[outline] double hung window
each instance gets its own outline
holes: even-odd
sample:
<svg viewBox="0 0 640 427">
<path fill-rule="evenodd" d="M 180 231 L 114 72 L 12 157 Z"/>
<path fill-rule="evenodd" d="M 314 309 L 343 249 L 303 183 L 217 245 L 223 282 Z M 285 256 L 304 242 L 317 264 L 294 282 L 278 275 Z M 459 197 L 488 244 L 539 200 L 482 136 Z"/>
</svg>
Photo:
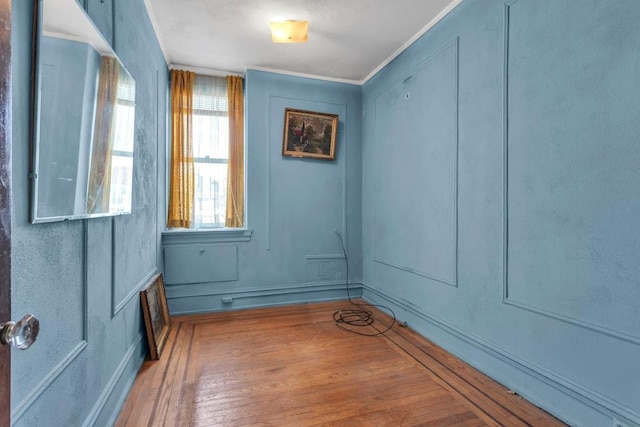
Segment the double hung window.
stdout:
<svg viewBox="0 0 640 427">
<path fill-rule="evenodd" d="M 194 83 L 193 98 L 193 116 L 192 129 L 195 182 L 194 213 L 193 224 L 194 228 L 224 227 L 226 210 L 229 143 L 229 129 L 227 88 L 226 79 L 219 77 L 202 76 L 196 75 Z"/>
<path fill-rule="evenodd" d="M 225 227 L 230 228 L 242 228 L 244 223 L 244 134 L 243 79 L 237 76 L 217 77 L 197 75 L 189 71 L 171 70 L 172 116 L 169 199 L 167 224 L 169 228 L 183 228 L 200 229 Z"/>
</svg>

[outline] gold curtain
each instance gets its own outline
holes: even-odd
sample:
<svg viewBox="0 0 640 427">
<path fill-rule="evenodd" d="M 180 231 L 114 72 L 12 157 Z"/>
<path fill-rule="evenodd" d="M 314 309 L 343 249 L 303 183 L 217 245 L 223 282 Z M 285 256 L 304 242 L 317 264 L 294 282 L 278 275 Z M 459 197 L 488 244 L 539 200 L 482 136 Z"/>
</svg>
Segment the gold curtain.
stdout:
<svg viewBox="0 0 640 427">
<path fill-rule="evenodd" d="M 229 128 L 229 152 L 228 167 L 226 212 L 225 227 L 242 227 L 244 215 L 244 118 L 243 95 L 243 78 L 238 76 L 227 76 L 228 106 Z"/>
<path fill-rule="evenodd" d="M 114 121 L 116 116 L 115 111 L 117 99 L 117 90 L 119 74 L 119 64 L 115 57 L 102 56 L 99 78 L 94 131 L 87 198 L 87 212 L 92 213 L 105 213 L 109 212 L 111 174 L 111 165 L 113 142 Z"/>
<path fill-rule="evenodd" d="M 181 70 L 171 70 L 171 160 L 170 187 L 167 226 L 171 228 L 176 227 L 190 228 L 193 216 L 193 204 L 195 188 L 194 183 L 195 177 L 194 166 L 192 132 L 193 96 L 195 73 Z"/>
</svg>

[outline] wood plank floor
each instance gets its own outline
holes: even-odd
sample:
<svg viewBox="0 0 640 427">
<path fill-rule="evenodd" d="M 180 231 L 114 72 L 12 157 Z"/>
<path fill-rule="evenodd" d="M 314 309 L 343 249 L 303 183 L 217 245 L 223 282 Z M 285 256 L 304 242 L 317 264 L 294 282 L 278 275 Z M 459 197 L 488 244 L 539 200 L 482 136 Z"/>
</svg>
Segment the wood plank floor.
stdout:
<svg viewBox="0 0 640 427">
<path fill-rule="evenodd" d="M 117 421 L 116 426 L 316 426 L 560 426 L 564 424 L 464 363 L 408 328 L 396 325 L 383 336 L 369 337 L 353 334 L 336 326 L 331 315 L 337 310 L 350 308 L 349 302 L 330 302 L 189 316 L 175 317 L 167 343 L 160 361 L 145 361 Z M 372 308 L 378 329 L 390 324 L 391 318 Z"/>
</svg>

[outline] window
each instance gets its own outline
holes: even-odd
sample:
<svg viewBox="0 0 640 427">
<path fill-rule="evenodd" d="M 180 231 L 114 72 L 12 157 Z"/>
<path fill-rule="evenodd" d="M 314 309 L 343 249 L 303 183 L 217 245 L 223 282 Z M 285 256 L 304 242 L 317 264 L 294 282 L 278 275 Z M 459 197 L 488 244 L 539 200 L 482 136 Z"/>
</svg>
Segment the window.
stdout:
<svg viewBox="0 0 640 427">
<path fill-rule="evenodd" d="M 229 142 L 229 130 L 227 85 L 226 78 L 196 75 L 194 83 L 193 96 L 193 114 L 192 129 L 195 183 L 194 209 L 193 228 L 225 227 Z"/>
<path fill-rule="evenodd" d="M 109 203 L 110 211 L 127 212 L 131 210 L 133 169 L 133 156 L 135 105 L 135 84 L 128 78 L 120 77 L 117 89 L 117 95 L 115 107 L 115 133 L 113 137 L 113 144 L 111 164 L 111 181 Z"/>
<path fill-rule="evenodd" d="M 196 75 L 191 71 L 171 70 L 171 148 L 169 193 L 167 223 L 167 228 L 213 228 L 217 227 L 240 228 L 244 227 L 244 134 L 243 77 L 229 75 L 225 78 Z"/>
</svg>

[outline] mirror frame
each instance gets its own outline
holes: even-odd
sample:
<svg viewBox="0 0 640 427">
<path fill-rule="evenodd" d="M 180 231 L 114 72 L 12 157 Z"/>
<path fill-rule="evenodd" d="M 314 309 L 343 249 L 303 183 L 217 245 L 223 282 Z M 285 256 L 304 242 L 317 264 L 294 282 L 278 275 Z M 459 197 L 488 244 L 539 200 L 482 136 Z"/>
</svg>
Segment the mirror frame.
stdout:
<svg viewBox="0 0 640 427">
<path fill-rule="evenodd" d="M 30 144 L 29 149 L 29 219 L 32 224 L 91 218 L 117 216 L 131 214 L 133 210 L 133 194 L 135 163 L 135 94 L 133 100 L 133 111 L 130 124 L 131 154 L 131 169 L 130 184 L 128 190 L 129 195 L 128 210 L 110 210 L 106 212 L 91 213 L 88 206 L 90 197 L 89 192 L 91 178 L 92 152 L 94 143 L 95 125 L 95 117 L 93 117 L 89 126 L 91 130 L 90 136 L 79 140 L 80 148 L 84 143 L 89 154 L 84 160 L 80 159 L 75 163 L 80 164 L 87 163 L 81 167 L 86 168 L 87 182 L 84 194 L 79 197 L 85 201 L 71 205 L 70 214 L 48 215 L 38 212 L 39 206 L 39 192 L 43 190 L 42 176 L 38 176 L 40 169 L 42 139 L 39 135 L 43 119 L 40 113 L 42 106 L 41 94 L 42 76 L 42 49 L 45 30 L 44 2 L 49 0 L 33 0 L 34 5 L 33 14 L 31 86 Z M 80 0 L 65 0 L 73 3 L 85 17 L 95 33 L 96 39 L 73 40 L 73 36 L 68 37 L 74 41 L 79 41 L 92 47 L 102 58 L 113 57 L 119 66 L 118 74 L 124 72 L 133 83 L 135 92 L 135 81 L 120 60 L 88 14 L 85 7 L 85 1 Z M 77 205 L 84 205 L 83 210 L 76 210 Z M 97 99 L 99 90 L 97 85 L 95 89 Z M 86 110 L 87 106 L 83 104 L 82 111 Z M 79 193 L 76 188 L 76 200 Z M 110 150 L 118 151 L 112 147 Z M 112 158 L 116 155 L 111 153 Z"/>
</svg>

